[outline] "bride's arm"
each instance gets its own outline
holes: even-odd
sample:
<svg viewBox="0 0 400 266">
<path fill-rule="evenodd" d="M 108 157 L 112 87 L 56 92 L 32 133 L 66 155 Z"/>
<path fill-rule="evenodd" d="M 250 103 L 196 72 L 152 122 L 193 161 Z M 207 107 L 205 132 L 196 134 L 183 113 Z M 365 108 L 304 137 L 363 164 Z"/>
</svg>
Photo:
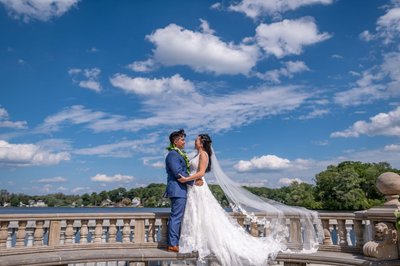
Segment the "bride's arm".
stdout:
<svg viewBox="0 0 400 266">
<path fill-rule="evenodd" d="M 199 156 L 199 165 L 198 170 L 194 175 L 187 177 L 183 176 L 179 174 L 181 177 L 181 178 L 177 180 L 182 183 L 183 183 L 202 178 L 205 174 L 208 164 L 208 155 L 206 152 L 202 152 Z"/>
</svg>

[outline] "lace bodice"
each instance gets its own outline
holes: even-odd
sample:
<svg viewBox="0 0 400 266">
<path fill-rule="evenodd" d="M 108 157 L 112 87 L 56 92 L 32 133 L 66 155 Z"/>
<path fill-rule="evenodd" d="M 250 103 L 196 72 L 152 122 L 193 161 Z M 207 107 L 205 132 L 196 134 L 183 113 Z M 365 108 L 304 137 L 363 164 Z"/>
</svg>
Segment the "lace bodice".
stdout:
<svg viewBox="0 0 400 266">
<path fill-rule="evenodd" d="M 199 165 L 199 154 L 198 154 L 190 160 L 190 174 L 192 175 L 196 173 Z"/>
</svg>

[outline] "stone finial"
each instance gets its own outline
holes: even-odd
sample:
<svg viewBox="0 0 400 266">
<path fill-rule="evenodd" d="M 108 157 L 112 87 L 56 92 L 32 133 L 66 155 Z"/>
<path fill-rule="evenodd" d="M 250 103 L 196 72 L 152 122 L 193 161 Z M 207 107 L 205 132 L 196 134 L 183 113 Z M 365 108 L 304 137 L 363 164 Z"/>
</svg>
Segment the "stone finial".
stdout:
<svg viewBox="0 0 400 266">
<path fill-rule="evenodd" d="M 400 176 L 397 174 L 393 172 L 387 172 L 382 174 L 377 178 L 377 180 L 376 185 L 378 190 L 385 195 L 386 201 L 383 205 L 393 205 L 400 206 L 399 198 L 400 190 Z"/>
</svg>

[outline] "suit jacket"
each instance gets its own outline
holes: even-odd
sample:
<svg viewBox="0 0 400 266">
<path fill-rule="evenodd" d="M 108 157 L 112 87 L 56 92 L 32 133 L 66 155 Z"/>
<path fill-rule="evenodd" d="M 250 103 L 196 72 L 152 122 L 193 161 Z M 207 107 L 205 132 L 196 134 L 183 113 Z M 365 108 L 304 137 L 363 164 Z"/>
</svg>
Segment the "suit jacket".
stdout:
<svg viewBox="0 0 400 266">
<path fill-rule="evenodd" d="M 188 176 L 187 170 L 186 163 L 184 159 L 176 150 L 171 150 L 168 154 L 166 158 L 166 171 L 168 176 L 167 179 L 167 184 L 166 191 L 164 195 L 165 197 L 172 198 L 176 197 L 177 198 L 187 198 L 187 184 L 193 185 L 194 181 L 192 181 L 185 183 L 181 183 L 176 179 L 180 178 L 179 174 L 184 176 Z"/>
</svg>

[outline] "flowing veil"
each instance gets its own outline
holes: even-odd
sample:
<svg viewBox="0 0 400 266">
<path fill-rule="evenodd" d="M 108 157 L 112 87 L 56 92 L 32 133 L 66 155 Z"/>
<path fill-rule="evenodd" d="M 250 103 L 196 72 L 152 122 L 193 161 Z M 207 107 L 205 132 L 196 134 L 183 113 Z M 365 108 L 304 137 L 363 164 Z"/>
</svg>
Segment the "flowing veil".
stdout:
<svg viewBox="0 0 400 266">
<path fill-rule="evenodd" d="M 223 171 L 220 165 L 213 149 L 211 159 L 212 160 L 211 173 L 212 174 L 230 202 L 233 211 L 241 213 L 251 220 L 263 225 L 267 236 L 271 236 L 278 241 L 288 245 L 287 252 L 306 252 L 304 253 L 316 252 L 320 243 L 322 243 L 323 235 L 323 231 L 317 211 L 312 211 L 302 207 L 289 206 L 273 200 L 259 197 L 245 189 L 228 177 Z M 299 226 L 295 230 L 301 230 L 301 245 L 293 249 L 290 245 L 290 236 L 293 232 L 289 234 L 290 223 L 290 219 L 295 220 Z M 266 218 L 257 218 L 262 216 Z"/>
</svg>

